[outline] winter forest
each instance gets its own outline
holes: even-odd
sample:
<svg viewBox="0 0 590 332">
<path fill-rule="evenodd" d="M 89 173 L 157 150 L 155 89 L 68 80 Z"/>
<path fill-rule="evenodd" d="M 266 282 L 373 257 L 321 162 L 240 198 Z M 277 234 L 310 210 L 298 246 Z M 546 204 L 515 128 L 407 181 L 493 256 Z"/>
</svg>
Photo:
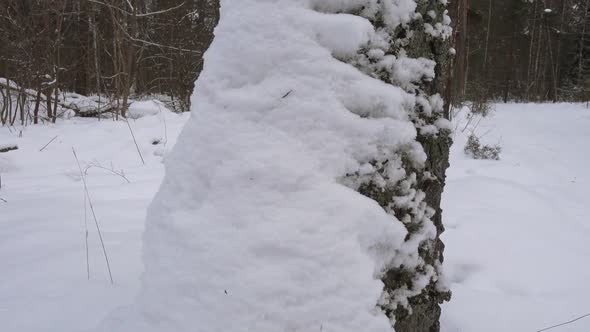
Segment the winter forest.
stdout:
<svg viewBox="0 0 590 332">
<path fill-rule="evenodd" d="M 0 330 L 11 332 L 284 332 L 495 332 L 590 331 L 590 266 L 590 176 L 590 0 L 0 0 Z"/>
</svg>

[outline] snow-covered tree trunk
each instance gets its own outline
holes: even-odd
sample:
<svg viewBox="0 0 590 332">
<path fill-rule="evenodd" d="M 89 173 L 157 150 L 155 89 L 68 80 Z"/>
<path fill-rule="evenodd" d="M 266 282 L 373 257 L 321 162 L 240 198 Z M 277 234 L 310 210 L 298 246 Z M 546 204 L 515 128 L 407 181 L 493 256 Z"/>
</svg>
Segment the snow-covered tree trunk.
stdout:
<svg viewBox="0 0 590 332">
<path fill-rule="evenodd" d="M 416 95 L 417 99 L 414 112 L 410 112 L 410 117 L 417 130 L 416 140 L 421 144 L 427 157 L 425 164 L 418 165 L 403 157 L 404 151 L 397 151 L 401 157 L 401 164 L 406 173 L 404 180 L 381 177 L 363 182 L 358 188 L 359 192 L 375 200 L 387 211 L 403 222 L 408 231 L 406 242 L 410 248 L 409 255 L 420 257 L 420 263 L 412 265 L 401 264 L 389 266 L 382 278 L 385 285 L 385 295 L 381 304 L 387 314 L 394 321 L 396 332 L 428 332 L 439 331 L 440 304 L 450 299 L 450 292 L 441 280 L 440 267 L 443 261 L 444 244 L 439 238 L 444 229 L 440 204 L 445 182 L 445 172 L 449 165 L 450 128 L 445 125 L 449 106 L 439 98 L 444 94 L 448 78 L 451 52 L 449 40 L 451 32 L 446 0 L 415 0 L 396 1 L 381 1 L 376 11 L 350 12 L 369 19 L 388 45 L 369 45 L 355 57 L 342 60 L 353 64 L 368 74 Z M 379 173 L 386 173 L 390 160 L 373 160 Z M 437 232 L 425 236 L 425 230 L 433 226 Z M 428 70 L 417 70 L 420 66 L 428 67 Z M 391 61 L 394 66 L 388 67 L 384 64 Z M 408 74 L 413 72 L 414 76 L 408 80 Z"/>
<path fill-rule="evenodd" d="M 440 273 L 442 258 L 440 200 L 448 158 L 450 123 L 444 119 L 444 103 L 439 93 L 444 91 L 450 20 L 440 2 L 401 0 L 221 0 L 220 20 L 192 98 L 193 115 L 166 161 L 166 177 L 149 210 L 144 237 L 144 274 L 138 303 L 130 310 L 138 316 L 106 321 L 103 331 L 199 331 L 268 332 L 287 331 L 390 332 L 393 325 L 398 332 L 438 331 L 439 303 L 450 297 Z"/>
</svg>

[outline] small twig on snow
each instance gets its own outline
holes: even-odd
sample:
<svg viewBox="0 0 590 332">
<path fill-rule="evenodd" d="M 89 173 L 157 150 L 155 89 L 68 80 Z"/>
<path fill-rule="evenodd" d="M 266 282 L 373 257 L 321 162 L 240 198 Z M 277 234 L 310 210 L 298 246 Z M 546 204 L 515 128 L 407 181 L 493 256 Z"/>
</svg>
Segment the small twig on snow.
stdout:
<svg viewBox="0 0 590 332">
<path fill-rule="evenodd" d="M 57 135 L 54 137 L 45 145 L 39 150 L 41 152 L 48 146 L 56 139 L 57 139 L 58 136 Z"/>
<path fill-rule="evenodd" d="M 584 318 L 590 316 L 590 313 L 586 313 L 588 314 L 583 315 L 568 321 L 552 326 L 541 329 L 536 331 L 537 332 L 541 332 L 545 331 L 558 327 L 573 323 L 574 322 Z"/>
<path fill-rule="evenodd" d="M 97 168 L 105 170 L 124 179 L 127 183 L 131 183 L 131 182 L 125 175 L 123 171 L 124 170 L 118 171 L 115 170 L 112 164 L 111 163 L 111 168 L 108 168 L 101 165 L 97 163 L 92 163 L 85 167 L 84 170 L 84 174 L 86 175 L 88 174 L 88 170 L 92 168 Z"/>
<path fill-rule="evenodd" d="M 86 259 L 87 275 L 87 279 L 90 280 L 90 273 L 89 258 L 89 254 L 88 239 L 89 235 L 87 219 L 87 197 L 85 193 L 84 195 L 84 213 L 85 233 L 85 243 Z"/>
<path fill-rule="evenodd" d="M 134 142 L 138 153 L 142 162 L 143 165 L 145 165 L 145 162 L 143 157 L 140 151 L 139 147 L 132 129 L 129 122 L 129 119 L 125 119 L 125 123 L 126 122 L 133 139 Z"/>
<path fill-rule="evenodd" d="M 290 95 L 293 91 L 292 89 L 290 90 L 285 94 L 280 98 L 283 99 L 284 99 Z"/>
<path fill-rule="evenodd" d="M 80 173 L 81 178 L 84 186 L 84 190 L 92 213 L 99 237 L 101 244 L 106 263 L 111 283 L 112 284 L 114 283 L 111 271 L 107 253 L 102 236 L 99 225 L 93 206 L 88 190 L 86 179 L 78 158 L 75 149 L 72 147 L 73 154 L 76 160 Z"/>
</svg>

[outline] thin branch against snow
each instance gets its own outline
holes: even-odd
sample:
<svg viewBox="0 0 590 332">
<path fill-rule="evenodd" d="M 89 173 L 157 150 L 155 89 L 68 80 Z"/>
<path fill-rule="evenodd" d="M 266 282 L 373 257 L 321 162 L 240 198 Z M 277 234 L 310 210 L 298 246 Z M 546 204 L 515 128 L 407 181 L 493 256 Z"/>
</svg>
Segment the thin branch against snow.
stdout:
<svg viewBox="0 0 590 332">
<path fill-rule="evenodd" d="M 135 42 L 142 43 L 146 45 L 153 46 L 175 50 L 184 52 L 188 52 L 192 53 L 199 54 L 200 52 L 192 50 L 166 45 L 156 43 L 131 36 L 127 31 L 120 23 L 115 20 L 115 22 L 128 39 L 129 39 Z"/>
<path fill-rule="evenodd" d="M 197 51 L 181 48 L 156 43 L 137 38 L 133 37 L 131 37 L 125 30 L 125 34 L 133 41 L 143 43 L 147 45 L 170 49 L 184 52 L 188 52 L 198 54 L 200 53 Z"/>
<path fill-rule="evenodd" d="M 72 151 L 78 166 L 83 184 L 85 193 L 95 224 L 98 234 L 104 256 L 111 283 L 114 284 L 114 281 L 112 275 L 109 261 L 105 245 L 102 237 L 102 233 L 100 229 L 99 225 L 94 209 L 89 193 L 84 172 L 83 171 L 76 153 L 76 151 L 72 146 Z"/>
<path fill-rule="evenodd" d="M 586 313 L 588 314 L 583 315 L 568 321 L 552 326 L 541 329 L 536 331 L 537 332 L 541 332 L 546 331 L 559 327 L 570 324 L 577 321 L 590 316 L 590 313 Z"/>
<path fill-rule="evenodd" d="M 171 7 L 163 10 L 152 12 L 140 14 L 135 15 L 138 17 L 144 17 L 154 15 L 162 14 L 173 10 L 178 9 L 184 5 L 185 3 L 186 2 L 182 2 L 182 3 L 174 7 Z"/>
<path fill-rule="evenodd" d="M 58 136 L 57 135 L 54 137 L 38 151 L 42 152 L 47 146 L 48 146 L 56 139 L 57 139 Z"/>
<path fill-rule="evenodd" d="M 134 11 L 135 9 L 131 3 L 130 0 L 126 0 L 127 3 L 131 10 Z"/>
<path fill-rule="evenodd" d="M 180 4 L 176 6 L 161 10 L 152 12 L 137 14 L 135 14 L 126 10 L 120 8 L 107 3 L 95 0 L 85 0 L 87 1 L 105 6 L 110 8 L 115 9 L 125 14 L 132 16 L 139 17 L 137 18 L 161 14 L 177 9 L 185 5 L 185 1 Z M 129 1 L 130 0 L 127 0 L 128 5 L 130 6 L 133 11 L 134 9 Z"/>
<path fill-rule="evenodd" d="M 131 13 L 116 6 L 114 6 L 110 4 L 104 2 L 93 0 L 86 0 L 86 1 L 94 3 L 105 6 L 110 8 L 115 9 L 125 14 L 132 15 L 134 14 L 132 13 Z"/>
<path fill-rule="evenodd" d="M 133 131 L 129 122 L 129 119 L 125 119 L 125 123 L 126 122 L 132 137 L 136 147 L 136 149 L 141 160 L 143 165 L 145 165 L 145 161 L 140 150 L 137 142 Z"/>
<path fill-rule="evenodd" d="M 121 72 L 117 73 L 111 76 L 105 76 L 101 75 L 101 78 L 106 80 L 111 79 L 113 79 L 119 76 L 124 75 L 129 76 L 129 74 L 124 72 Z"/>
<path fill-rule="evenodd" d="M 131 182 L 126 176 L 123 170 L 119 171 L 115 170 L 112 164 L 110 168 L 103 166 L 97 162 L 93 162 L 84 168 L 84 174 L 88 176 L 88 170 L 92 168 L 96 168 L 100 169 L 105 170 L 124 179 L 127 183 L 131 183 Z"/>
</svg>

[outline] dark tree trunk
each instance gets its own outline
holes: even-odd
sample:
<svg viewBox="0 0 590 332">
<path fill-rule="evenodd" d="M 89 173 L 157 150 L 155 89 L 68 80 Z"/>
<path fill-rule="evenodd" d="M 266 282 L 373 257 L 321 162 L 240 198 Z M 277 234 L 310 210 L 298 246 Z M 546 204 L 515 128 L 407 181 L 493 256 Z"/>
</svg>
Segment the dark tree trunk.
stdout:
<svg viewBox="0 0 590 332">
<path fill-rule="evenodd" d="M 425 164 L 417 163 L 402 149 L 394 152 L 401 160 L 375 160 L 374 165 L 379 173 L 385 174 L 389 162 L 402 163 L 406 176 L 403 181 L 394 180 L 385 186 L 370 180 L 357 187 L 360 193 L 376 201 L 386 211 L 394 215 L 407 229 L 406 243 L 412 252 L 408 255 L 415 259 L 413 267 L 393 263 L 381 274 L 384 285 L 384 299 L 380 305 L 389 318 L 394 322 L 396 332 L 438 332 L 440 328 L 439 320 L 441 312 L 440 304 L 450 299 L 451 294 L 444 284 L 439 283 L 443 258 L 444 245 L 440 239 L 444 229 L 440 204 L 445 183 L 446 171 L 449 165 L 450 131 L 448 126 L 438 126 L 449 114 L 450 91 L 446 88 L 450 85 L 451 60 L 450 49 L 451 31 L 449 27 L 450 19 L 447 15 L 446 6 L 437 1 L 417 0 L 417 15 L 406 24 L 388 25 L 379 14 L 368 18 L 376 28 L 381 28 L 388 32 L 392 42 L 385 54 L 400 59 L 405 57 L 420 62 L 426 59 L 435 61 L 434 78 L 424 78 L 400 86 L 409 93 L 423 100 L 430 100 L 445 96 L 448 100 L 432 107 L 432 111 L 425 110 L 423 105 L 419 103 L 407 111 L 418 132 L 416 140 L 422 147 L 427 157 Z M 376 68 L 366 64 L 372 60 L 361 52 L 359 61 L 351 61 L 360 69 L 392 85 L 401 85 L 395 71 L 370 72 Z M 397 198 L 410 197 L 416 200 L 418 208 L 412 207 Z M 438 132 L 434 134 L 420 130 L 425 125 L 436 125 Z M 436 228 L 434 236 L 424 236 L 423 230 Z M 411 244 L 416 241 L 420 244 L 416 247 Z"/>
</svg>

